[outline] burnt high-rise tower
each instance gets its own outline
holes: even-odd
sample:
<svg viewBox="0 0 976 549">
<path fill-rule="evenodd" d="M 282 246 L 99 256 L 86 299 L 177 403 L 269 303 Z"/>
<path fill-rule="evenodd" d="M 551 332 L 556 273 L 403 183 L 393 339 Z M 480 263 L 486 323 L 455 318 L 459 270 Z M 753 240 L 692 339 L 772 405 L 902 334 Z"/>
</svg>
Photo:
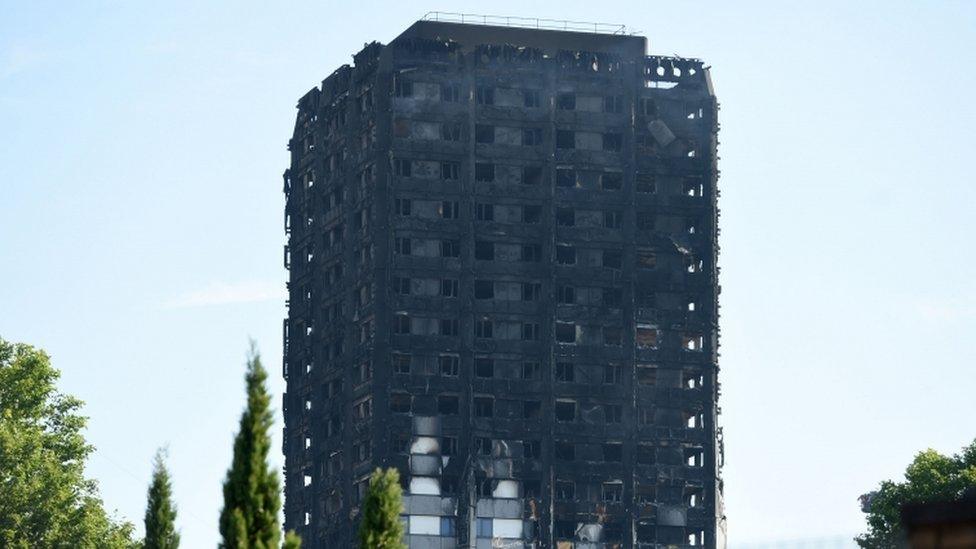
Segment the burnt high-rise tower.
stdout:
<svg viewBox="0 0 976 549">
<path fill-rule="evenodd" d="M 717 426 L 718 371 L 716 102 L 706 66 L 694 59 L 646 55 L 646 39 L 596 25 L 558 30 L 423 20 L 386 45 L 372 42 L 300 100 L 285 182 L 290 304 L 285 329 L 286 525 L 303 535 L 305 547 L 351 548 L 368 475 L 377 466 L 397 466 L 404 480 L 407 541 L 413 549 L 466 547 L 609 548 L 724 545 L 720 430 Z"/>
</svg>

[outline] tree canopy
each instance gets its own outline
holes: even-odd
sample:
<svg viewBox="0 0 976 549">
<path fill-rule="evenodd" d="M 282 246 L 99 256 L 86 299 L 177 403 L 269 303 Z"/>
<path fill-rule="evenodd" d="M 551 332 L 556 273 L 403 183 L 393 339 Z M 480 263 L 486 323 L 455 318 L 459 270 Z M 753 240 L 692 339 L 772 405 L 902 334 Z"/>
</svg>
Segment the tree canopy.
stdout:
<svg viewBox="0 0 976 549">
<path fill-rule="evenodd" d="M 371 476 L 368 490 L 362 506 L 362 520 L 359 531 L 360 545 L 363 549 L 406 549 L 403 539 L 403 526 L 399 516 L 403 512 L 402 493 L 397 469 L 391 468 L 384 470 L 377 468 Z"/>
<path fill-rule="evenodd" d="M 946 456 L 932 449 L 918 453 L 906 469 L 904 482 L 895 482 L 888 480 L 882 482 L 878 490 L 862 496 L 867 519 L 868 531 L 855 539 L 860 547 L 867 549 L 884 549 L 903 546 L 904 535 L 900 523 L 900 509 L 906 503 L 922 503 L 954 500 L 960 498 L 967 488 L 976 487 L 976 439 L 956 455 Z"/>
<path fill-rule="evenodd" d="M 112 549 L 132 546 L 133 526 L 108 515 L 99 496 L 96 481 L 84 477 L 84 465 L 93 450 L 82 435 L 88 419 L 79 413 L 83 403 L 74 397 L 58 392 L 56 385 L 61 373 L 52 366 L 47 353 L 26 344 L 14 344 L 0 338 L 0 546 L 12 548 L 101 547 Z"/>
</svg>

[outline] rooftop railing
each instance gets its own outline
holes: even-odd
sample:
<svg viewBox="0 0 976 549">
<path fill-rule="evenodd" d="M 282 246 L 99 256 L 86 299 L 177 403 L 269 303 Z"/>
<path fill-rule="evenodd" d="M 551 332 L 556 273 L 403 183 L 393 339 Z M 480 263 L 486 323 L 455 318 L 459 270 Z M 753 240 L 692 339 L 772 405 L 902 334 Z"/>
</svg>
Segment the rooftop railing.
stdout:
<svg viewBox="0 0 976 549">
<path fill-rule="evenodd" d="M 422 20 L 427 21 L 512 27 L 536 29 L 568 31 L 618 35 L 628 35 L 626 25 L 588 22 L 533 18 L 514 16 L 503 16 L 445 12 L 429 12 L 423 16 Z"/>
</svg>

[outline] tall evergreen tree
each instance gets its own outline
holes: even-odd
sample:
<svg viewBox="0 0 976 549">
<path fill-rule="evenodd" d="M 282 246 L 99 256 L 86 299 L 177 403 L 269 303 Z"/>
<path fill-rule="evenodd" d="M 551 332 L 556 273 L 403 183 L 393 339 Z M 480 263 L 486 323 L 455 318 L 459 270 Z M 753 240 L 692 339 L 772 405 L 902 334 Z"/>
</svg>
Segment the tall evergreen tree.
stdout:
<svg viewBox="0 0 976 549">
<path fill-rule="evenodd" d="M 147 507 L 144 520 L 145 526 L 145 532 L 144 549 L 175 549 L 179 547 L 180 536 L 175 527 L 175 521 L 177 513 L 175 504 L 172 500 L 172 489 L 170 477 L 164 462 L 164 452 L 161 448 L 156 454 L 154 461 L 152 481 L 147 493 Z"/>
<path fill-rule="evenodd" d="M 362 520 L 359 531 L 360 545 L 362 549 L 406 549 L 403 539 L 403 526 L 399 516 L 403 512 L 402 493 L 397 469 L 391 468 L 384 471 L 378 468 L 371 475 L 369 488 L 362 506 Z"/>
<path fill-rule="evenodd" d="M 270 396 L 266 387 L 267 373 L 261 364 L 260 357 L 252 341 L 247 363 L 246 379 L 247 395 L 247 406 L 240 419 L 239 429 L 234 443 L 233 460 L 223 487 L 224 505 L 220 517 L 221 549 L 277 549 L 281 540 L 281 533 L 278 517 L 281 505 L 278 473 L 267 462 L 271 442 L 269 434 L 273 421 L 273 414 L 270 407 Z M 286 543 L 294 544 L 297 536 L 289 535 Z"/>
</svg>

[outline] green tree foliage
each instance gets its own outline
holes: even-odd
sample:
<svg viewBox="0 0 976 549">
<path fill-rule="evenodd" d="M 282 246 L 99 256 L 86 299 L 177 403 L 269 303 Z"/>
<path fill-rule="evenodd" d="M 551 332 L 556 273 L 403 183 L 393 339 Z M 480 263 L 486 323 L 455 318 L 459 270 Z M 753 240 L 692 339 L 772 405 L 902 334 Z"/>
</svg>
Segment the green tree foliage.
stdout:
<svg viewBox="0 0 976 549">
<path fill-rule="evenodd" d="M 918 453 L 905 472 L 905 481 L 898 483 L 890 481 L 883 481 L 878 490 L 865 496 L 868 530 L 854 540 L 864 549 L 886 549 L 904 546 L 904 534 L 900 525 L 900 508 L 907 503 L 919 503 L 954 500 L 959 498 L 967 488 L 976 487 L 976 440 L 954 456 L 945 456 L 931 449 Z"/>
<path fill-rule="evenodd" d="M 283 549 L 300 549 L 302 541 L 300 537 L 293 531 L 286 532 Z"/>
<path fill-rule="evenodd" d="M 132 546 L 132 524 L 114 520 L 104 510 L 95 481 L 85 478 L 84 465 L 94 448 L 81 435 L 88 419 L 78 414 L 83 402 L 75 398 L 58 392 L 55 384 L 61 373 L 52 367 L 47 353 L 25 344 L 13 344 L 0 338 L 0 547 L 11 548 L 97 547 L 114 549 Z"/>
<path fill-rule="evenodd" d="M 247 406 L 240 419 L 239 430 L 234 443 L 233 460 L 223 487 L 224 505 L 220 517 L 221 547 L 227 549 L 268 549 L 277 548 L 281 540 L 281 534 L 278 515 L 281 506 L 278 474 L 267 462 L 271 441 L 269 433 L 273 422 L 273 415 L 270 405 L 271 398 L 266 387 L 267 373 L 261 364 L 260 357 L 252 343 L 247 362 L 246 380 L 247 396 Z M 291 532 L 285 539 L 286 547 L 298 547 L 299 539 Z"/>
<path fill-rule="evenodd" d="M 403 539 L 403 527 L 399 516 L 403 512 L 402 491 L 399 481 L 399 473 L 394 467 L 384 471 L 378 468 L 371 475 L 369 488 L 362 506 L 362 521 L 360 525 L 359 536 L 362 549 L 406 549 Z"/>
<path fill-rule="evenodd" d="M 147 507 L 144 520 L 145 532 L 144 549 L 175 549 L 179 547 L 180 535 L 176 530 L 175 523 L 177 512 L 175 504 L 172 500 L 172 488 L 169 474 L 165 466 L 163 450 L 159 450 L 155 456 L 152 480 L 147 496 Z"/>
</svg>

